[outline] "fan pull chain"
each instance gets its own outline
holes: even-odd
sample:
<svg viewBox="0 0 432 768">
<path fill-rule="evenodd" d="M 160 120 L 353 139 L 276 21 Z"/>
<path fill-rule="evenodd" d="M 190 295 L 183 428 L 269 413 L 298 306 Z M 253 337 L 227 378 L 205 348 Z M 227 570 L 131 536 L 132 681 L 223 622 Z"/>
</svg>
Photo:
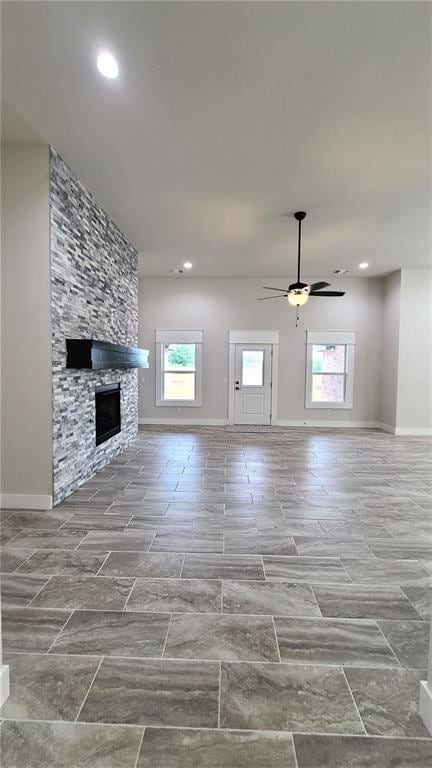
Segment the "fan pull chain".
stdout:
<svg viewBox="0 0 432 768">
<path fill-rule="evenodd" d="M 299 324 L 300 319 L 300 315 L 299 308 L 300 307 L 296 306 L 296 320 L 295 327 L 297 328 Z"/>
</svg>

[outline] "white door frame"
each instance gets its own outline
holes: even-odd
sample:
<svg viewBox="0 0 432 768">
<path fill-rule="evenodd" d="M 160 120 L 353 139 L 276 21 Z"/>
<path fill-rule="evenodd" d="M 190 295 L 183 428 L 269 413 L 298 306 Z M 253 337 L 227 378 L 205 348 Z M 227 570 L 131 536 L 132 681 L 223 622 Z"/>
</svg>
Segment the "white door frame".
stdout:
<svg viewBox="0 0 432 768">
<path fill-rule="evenodd" d="M 234 392 L 235 384 L 235 352 L 236 344 L 272 344 L 272 376 L 271 399 L 271 411 L 270 424 L 277 422 L 278 382 L 278 364 L 279 342 L 279 331 L 270 330 L 240 331 L 232 331 L 229 331 L 229 348 L 228 413 L 228 422 L 230 425 L 234 424 L 235 416 Z"/>
</svg>

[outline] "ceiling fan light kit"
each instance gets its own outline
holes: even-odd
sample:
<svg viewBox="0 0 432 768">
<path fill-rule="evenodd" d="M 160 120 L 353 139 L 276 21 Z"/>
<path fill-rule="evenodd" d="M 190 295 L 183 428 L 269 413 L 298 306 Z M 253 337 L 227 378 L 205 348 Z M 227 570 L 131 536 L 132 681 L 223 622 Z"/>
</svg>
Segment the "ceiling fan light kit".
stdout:
<svg viewBox="0 0 432 768">
<path fill-rule="evenodd" d="M 309 286 L 294 288 L 293 289 L 291 285 L 287 298 L 290 305 L 299 307 L 305 305 L 309 298 Z"/>
<path fill-rule="evenodd" d="M 293 283 L 286 289 L 266 286 L 262 289 L 267 290 L 279 291 L 276 295 L 264 297 L 257 300 L 262 300 L 278 298 L 287 298 L 290 305 L 298 308 L 305 305 L 311 296 L 338 297 L 345 295 L 345 292 L 339 291 L 327 291 L 323 290 L 331 285 L 326 282 L 319 282 L 309 285 L 302 282 L 300 278 L 301 272 L 301 230 L 302 222 L 306 216 L 306 212 L 302 211 L 294 212 L 294 217 L 298 222 L 298 244 L 297 267 L 297 282 Z"/>
</svg>

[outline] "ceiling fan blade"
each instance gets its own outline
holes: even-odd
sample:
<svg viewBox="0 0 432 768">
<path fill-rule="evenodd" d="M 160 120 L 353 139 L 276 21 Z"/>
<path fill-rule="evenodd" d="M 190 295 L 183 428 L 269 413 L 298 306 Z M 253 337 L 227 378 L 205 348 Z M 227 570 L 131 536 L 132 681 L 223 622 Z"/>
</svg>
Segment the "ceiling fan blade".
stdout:
<svg viewBox="0 0 432 768">
<path fill-rule="evenodd" d="M 335 297 L 344 296 L 346 292 L 336 291 L 318 291 L 316 292 L 311 292 L 310 291 L 309 296 L 318 296 L 331 297 Z"/>
<path fill-rule="evenodd" d="M 330 286 L 330 284 L 326 282 L 317 282 L 310 285 L 310 292 L 316 291 Z"/>
<path fill-rule="evenodd" d="M 283 293 L 287 293 L 288 289 L 284 289 L 272 287 L 265 286 L 261 289 L 269 290 L 282 291 Z"/>
<path fill-rule="evenodd" d="M 260 301 L 262 300 L 265 300 L 277 298 L 286 298 L 288 294 L 284 293 L 284 294 L 272 296 L 269 296 L 256 299 Z"/>
</svg>

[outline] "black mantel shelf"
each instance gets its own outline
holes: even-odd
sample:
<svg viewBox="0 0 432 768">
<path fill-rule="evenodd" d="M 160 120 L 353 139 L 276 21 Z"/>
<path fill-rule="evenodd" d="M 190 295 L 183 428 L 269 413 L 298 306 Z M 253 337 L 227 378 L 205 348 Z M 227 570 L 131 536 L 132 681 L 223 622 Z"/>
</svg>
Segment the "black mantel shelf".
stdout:
<svg viewBox="0 0 432 768">
<path fill-rule="evenodd" d="M 109 342 L 90 339 L 66 339 L 67 359 L 66 368 L 73 369 L 114 369 L 149 368 L 149 352 L 148 350 L 126 346 Z"/>
</svg>

